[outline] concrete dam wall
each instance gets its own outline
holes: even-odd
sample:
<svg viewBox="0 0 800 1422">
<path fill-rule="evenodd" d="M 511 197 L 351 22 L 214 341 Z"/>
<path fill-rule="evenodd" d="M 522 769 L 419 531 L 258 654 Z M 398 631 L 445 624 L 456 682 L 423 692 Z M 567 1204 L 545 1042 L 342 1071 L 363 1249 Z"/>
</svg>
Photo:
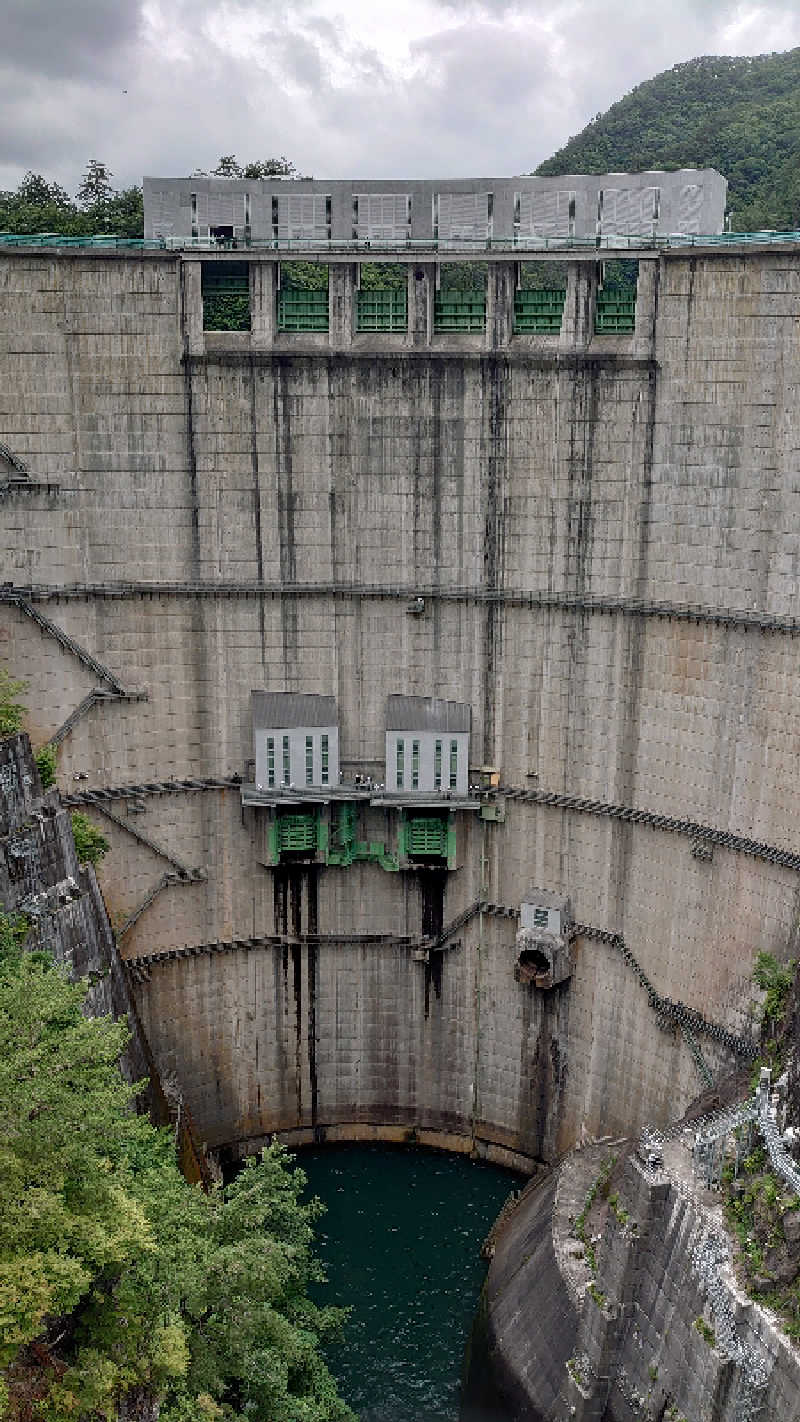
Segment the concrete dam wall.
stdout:
<svg viewBox="0 0 800 1422">
<path fill-rule="evenodd" d="M 353 263 L 331 265 L 329 331 L 285 334 L 275 324 L 276 265 L 267 252 L 250 261 L 250 332 L 203 332 L 201 259 L 167 251 L 137 254 L 18 252 L 0 255 L 0 485 L 4 546 L 0 614 L 5 662 L 28 681 L 32 740 L 58 742 L 61 793 L 85 804 L 112 843 L 102 885 L 157 1064 L 181 1079 L 202 1140 L 244 1151 L 276 1129 L 291 1139 L 408 1134 L 522 1164 L 550 1159 L 585 1133 L 617 1132 L 676 1116 L 709 1074 L 734 1065 L 748 1027 L 751 963 L 759 948 L 786 956 L 795 938 L 800 845 L 794 811 L 799 772 L 797 648 L 800 250 L 670 252 L 640 261 L 635 327 L 629 334 L 594 334 L 597 262 L 570 259 L 562 327 L 551 334 L 514 333 L 515 264 L 490 260 L 484 330 L 438 334 L 432 321 L 437 269 L 409 263 L 407 331 L 383 335 L 357 332 Z M 472 808 L 446 805 L 452 853 L 434 872 L 398 853 L 406 806 L 359 803 L 352 860 L 269 858 L 274 809 L 249 801 L 252 689 L 336 696 L 342 775 L 384 781 L 386 697 L 401 694 L 448 698 L 471 707 L 471 783 L 482 764 L 498 767 L 501 786 Z M 571 974 L 546 992 L 517 972 L 516 911 L 532 885 L 572 900 Z"/>
</svg>

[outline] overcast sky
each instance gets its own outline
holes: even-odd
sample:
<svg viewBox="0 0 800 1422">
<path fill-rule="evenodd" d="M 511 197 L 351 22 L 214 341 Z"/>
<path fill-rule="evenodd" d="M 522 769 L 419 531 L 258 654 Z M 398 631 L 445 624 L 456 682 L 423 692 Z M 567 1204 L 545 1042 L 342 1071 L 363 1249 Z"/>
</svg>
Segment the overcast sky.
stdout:
<svg viewBox="0 0 800 1422">
<path fill-rule="evenodd" d="M 221 153 L 235 153 L 241 161 L 286 154 L 302 172 L 321 177 L 512 175 L 529 171 L 623 93 L 675 63 L 703 54 L 754 55 L 800 45 L 800 2 L 793 0 L 528 0 L 192 0 L 0 0 L 0 187 L 14 187 L 28 168 L 60 181 L 73 193 L 88 157 L 109 163 L 118 187 L 140 181 L 143 173 L 173 176 L 213 166 Z"/>
</svg>

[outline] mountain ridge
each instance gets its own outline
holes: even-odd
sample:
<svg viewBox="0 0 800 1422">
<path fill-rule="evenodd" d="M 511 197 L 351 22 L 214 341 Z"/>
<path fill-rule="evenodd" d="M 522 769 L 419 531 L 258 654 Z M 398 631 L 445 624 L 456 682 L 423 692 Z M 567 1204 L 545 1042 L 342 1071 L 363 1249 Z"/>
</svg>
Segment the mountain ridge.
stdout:
<svg viewBox="0 0 800 1422">
<path fill-rule="evenodd" d="M 675 65 L 638 85 L 595 118 L 534 170 L 538 176 L 712 166 L 729 179 L 728 200 L 732 229 L 743 231 L 771 228 L 789 230 L 800 226 L 800 47 L 789 51 L 749 57 L 703 56 Z"/>
</svg>

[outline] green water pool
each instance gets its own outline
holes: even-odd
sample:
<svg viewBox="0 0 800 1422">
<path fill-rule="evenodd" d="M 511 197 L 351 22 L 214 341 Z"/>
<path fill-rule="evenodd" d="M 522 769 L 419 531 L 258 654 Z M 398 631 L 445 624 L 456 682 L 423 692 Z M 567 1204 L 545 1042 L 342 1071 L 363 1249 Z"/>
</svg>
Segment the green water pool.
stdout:
<svg viewBox="0 0 800 1422">
<path fill-rule="evenodd" d="M 328 1209 L 317 1225 L 318 1249 L 330 1281 L 318 1294 L 320 1302 L 353 1307 L 341 1343 L 327 1353 L 342 1394 L 364 1422 L 456 1422 L 459 1408 L 459 1384 L 464 1352 L 486 1270 L 479 1249 L 509 1192 L 522 1186 L 521 1177 L 504 1169 L 419 1148 L 376 1146 L 333 1146 L 300 1152 L 298 1162 L 309 1178 L 309 1192 L 320 1197 Z"/>
</svg>

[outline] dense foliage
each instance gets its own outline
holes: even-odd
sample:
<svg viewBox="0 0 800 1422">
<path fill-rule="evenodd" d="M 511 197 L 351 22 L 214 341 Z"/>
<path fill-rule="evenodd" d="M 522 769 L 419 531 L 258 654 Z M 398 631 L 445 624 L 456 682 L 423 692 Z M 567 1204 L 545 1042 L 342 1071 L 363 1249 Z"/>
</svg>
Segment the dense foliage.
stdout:
<svg viewBox="0 0 800 1422">
<path fill-rule="evenodd" d="M 34 756 L 43 790 L 47 790 L 55 784 L 57 763 L 57 748 L 48 742 L 38 750 Z"/>
<path fill-rule="evenodd" d="M 800 228 L 800 48 L 783 53 L 741 58 L 701 57 L 679 65 L 642 84 L 601 114 L 535 171 L 542 175 L 712 166 L 728 178 L 731 221 L 736 231 Z"/>
<path fill-rule="evenodd" d="M 17 1422 L 93 1422 L 117 1418 L 120 1401 L 145 1416 L 158 1400 L 161 1422 L 253 1422 L 352 1422 L 319 1353 L 319 1341 L 340 1323 L 339 1313 L 310 1303 L 307 1285 L 321 1277 L 310 1248 L 317 1206 L 302 1201 L 305 1178 L 278 1144 L 247 1165 L 232 1184 L 209 1195 L 186 1184 L 176 1169 L 172 1139 L 129 1110 L 132 1089 L 124 1084 L 116 1064 L 127 1034 L 123 1025 L 83 1015 L 84 985 L 71 983 L 48 959 L 20 949 L 21 925 L 0 914 L 0 1415 Z"/>
<path fill-rule="evenodd" d="M 25 705 L 20 699 L 26 688 L 26 683 L 12 677 L 5 667 L 0 666 L 0 738 L 12 736 L 20 730 L 26 709 Z"/>
<path fill-rule="evenodd" d="M 50 183 L 42 176 L 29 171 L 15 190 L 0 191 L 0 231 L 15 233 L 53 232 L 74 236 L 82 236 L 111 233 L 122 237 L 141 237 L 143 232 L 143 211 L 142 188 L 135 186 L 115 192 L 110 181 L 112 175 L 106 166 L 91 159 L 74 201 L 58 183 Z"/>
<path fill-rule="evenodd" d="M 90 863 L 95 866 L 111 848 L 109 842 L 101 832 L 86 815 L 75 810 L 71 816 L 71 823 L 78 859 L 81 864 Z"/>
</svg>

